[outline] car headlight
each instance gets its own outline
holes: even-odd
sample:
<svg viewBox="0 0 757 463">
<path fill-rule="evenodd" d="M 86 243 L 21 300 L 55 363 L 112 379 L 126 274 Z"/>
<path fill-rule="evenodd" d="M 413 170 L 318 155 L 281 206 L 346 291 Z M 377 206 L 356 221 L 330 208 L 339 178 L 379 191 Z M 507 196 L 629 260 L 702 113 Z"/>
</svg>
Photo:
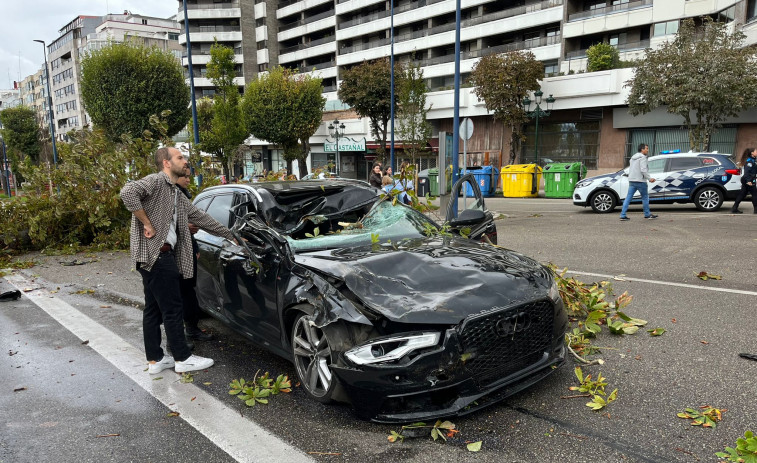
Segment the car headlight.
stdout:
<svg viewBox="0 0 757 463">
<path fill-rule="evenodd" d="M 430 347 L 437 345 L 440 337 L 440 333 L 427 332 L 420 334 L 377 339 L 358 347 L 351 349 L 345 353 L 346 357 L 355 364 L 364 365 L 378 363 L 395 361 L 415 350 Z"/>
<path fill-rule="evenodd" d="M 550 298 L 551 299 L 555 302 L 561 301 L 561 298 L 559 290 L 555 279 L 553 278 L 551 286 L 548 293 Z"/>
<path fill-rule="evenodd" d="M 582 188 L 591 185 L 591 182 L 592 184 L 593 180 L 582 180 L 577 183 L 575 188 Z"/>
</svg>

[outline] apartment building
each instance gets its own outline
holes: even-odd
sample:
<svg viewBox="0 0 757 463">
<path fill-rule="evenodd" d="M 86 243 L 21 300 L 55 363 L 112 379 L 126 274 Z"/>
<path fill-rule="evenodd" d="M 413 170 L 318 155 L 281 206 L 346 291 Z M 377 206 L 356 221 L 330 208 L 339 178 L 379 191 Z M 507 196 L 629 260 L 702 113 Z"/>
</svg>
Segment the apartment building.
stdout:
<svg viewBox="0 0 757 463">
<path fill-rule="evenodd" d="M 130 39 L 146 46 L 156 46 L 163 50 L 173 51 L 178 62 L 183 51 L 178 39 L 180 30 L 177 22 L 172 19 L 159 18 L 137 15 L 125 10 L 123 14 L 110 14 L 103 16 L 79 16 L 60 29 L 60 36 L 48 46 L 48 58 L 50 69 L 56 137 L 61 140 L 67 140 L 67 131 L 85 128 L 91 123 L 82 102 L 80 92 L 81 60 L 87 53 L 101 48 L 110 42 L 122 42 Z"/>
<path fill-rule="evenodd" d="M 592 171 L 622 168 L 634 145 L 644 141 L 658 150 L 688 147 L 681 119 L 661 109 L 640 117 L 629 116 L 625 102 L 629 91 L 624 85 L 633 76 L 631 68 L 587 73 L 586 50 L 595 43 L 606 42 L 616 47 L 624 61 L 641 57 L 647 47 L 655 47 L 674 36 L 682 19 L 708 15 L 746 33 L 748 46 L 757 43 L 757 0 L 462 0 L 460 65 L 463 83 L 478 59 L 487 54 L 529 49 L 544 65 L 543 93 L 556 98 L 551 116 L 540 119 L 538 158 L 584 162 Z M 372 151 L 377 148 L 365 119 L 358 119 L 336 99 L 341 72 L 363 61 L 390 56 L 390 2 L 383 0 L 261 0 L 251 4 L 245 1 L 187 0 L 194 62 L 195 35 L 199 44 L 212 42 L 213 33 L 200 33 L 198 27 L 235 27 L 233 44 L 243 50 L 236 55 L 244 82 L 277 64 L 322 77 L 328 110 L 341 110 L 324 116 L 324 124 L 312 139 L 311 166 L 335 159 L 327 126 L 335 116 L 345 124 L 345 137 L 366 141 L 367 151 L 340 153 L 340 173 L 357 178 L 367 178 Z M 455 33 L 455 0 L 394 0 L 394 51 L 396 61 L 421 64 L 430 89 L 427 101 L 433 106 L 428 116 L 437 131 L 452 131 Z M 468 146 L 469 156 L 478 162 L 487 162 L 499 167 L 507 162 L 509 133 L 491 116 L 465 83 L 460 95 L 460 117 L 471 117 L 476 127 Z M 717 133 L 713 148 L 725 152 L 736 152 L 757 139 L 757 111 L 749 111 L 730 121 Z M 266 141 L 253 140 L 255 149 L 262 153 L 262 167 L 276 170 L 284 164 Z M 533 123 L 529 128 L 521 162 L 535 161 L 535 136 Z M 250 37 L 255 37 L 255 55 L 244 53 Z M 203 94 L 213 89 L 203 86 Z"/>
<path fill-rule="evenodd" d="M 35 112 L 36 118 L 39 124 L 45 131 L 49 130 L 48 96 L 46 82 L 46 74 L 44 64 L 37 72 L 24 78 L 19 85 L 21 103 Z"/>
</svg>

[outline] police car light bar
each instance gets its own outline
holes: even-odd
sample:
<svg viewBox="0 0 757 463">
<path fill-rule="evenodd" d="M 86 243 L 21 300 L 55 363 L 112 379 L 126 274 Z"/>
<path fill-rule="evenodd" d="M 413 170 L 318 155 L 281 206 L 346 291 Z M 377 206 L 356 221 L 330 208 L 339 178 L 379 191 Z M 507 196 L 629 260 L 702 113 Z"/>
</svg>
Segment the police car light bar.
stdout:
<svg viewBox="0 0 757 463">
<path fill-rule="evenodd" d="M 672 154 L 679 153 L 682 151 L 679 149 L 675 149 L 677 150 L 669 150 L 661 151 L 660 154 Z"/>
</svg>

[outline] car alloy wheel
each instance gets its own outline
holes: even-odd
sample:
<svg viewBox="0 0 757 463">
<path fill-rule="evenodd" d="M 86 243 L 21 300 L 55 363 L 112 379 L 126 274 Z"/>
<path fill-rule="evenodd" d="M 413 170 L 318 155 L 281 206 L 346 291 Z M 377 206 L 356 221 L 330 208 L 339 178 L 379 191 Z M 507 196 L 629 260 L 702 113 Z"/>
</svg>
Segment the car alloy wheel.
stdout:
<svg viewBox="0 0 757 463">
<path fill-rule="evenodd" d="M 331 370 L 331 348 L 324 332 L 312 323 L 313 316 L 302 313 L 297 316 L 294 324 L 292 334 L 292 342 L 293 358 L 299 380 L 309 395 L 320 402 L 331 402 L 336 379 Z"/>
<path fill-rule="evenodd" d="M 717 189 L 713 187 L 705 187 L 697 192 L 695 198 L 695 206 L 701 211 L 711 212 L 718 210 L 721 206 L 724 199 L 722 193 Z"/>
<path fill-rule="evenodd" d="M 616 202 L 615 198 L 613 194 L 607 191 L 601 191 L 594 194 L 591 198 L 590 203 L 593 210 L 598 213 L 609 213 L 613 211 L 616 206 Z"/>
</svg>

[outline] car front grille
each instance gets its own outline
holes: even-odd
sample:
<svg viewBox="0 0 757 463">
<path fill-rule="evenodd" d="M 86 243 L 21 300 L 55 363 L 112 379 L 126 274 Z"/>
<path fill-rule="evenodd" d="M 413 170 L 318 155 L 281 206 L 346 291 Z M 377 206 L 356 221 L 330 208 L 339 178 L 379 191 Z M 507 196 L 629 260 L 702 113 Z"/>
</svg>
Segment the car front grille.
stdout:
<svg viewBox="0 0 757 463">
<path fill-rule="evenodd" d="M 458 329 L 461 343 L 466 361 L 465 365 L 466 369 L 482 387 L 486 386 L 532 365 L 542 359 L 545 352 L 549 350 L 552 342 L 554 311 L 553 303 L 548 300 L 541 300 L 481 315 L 472 316 L 463 321 Z"/>
</svg>

